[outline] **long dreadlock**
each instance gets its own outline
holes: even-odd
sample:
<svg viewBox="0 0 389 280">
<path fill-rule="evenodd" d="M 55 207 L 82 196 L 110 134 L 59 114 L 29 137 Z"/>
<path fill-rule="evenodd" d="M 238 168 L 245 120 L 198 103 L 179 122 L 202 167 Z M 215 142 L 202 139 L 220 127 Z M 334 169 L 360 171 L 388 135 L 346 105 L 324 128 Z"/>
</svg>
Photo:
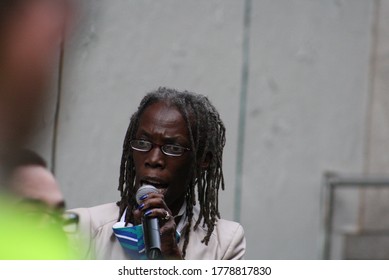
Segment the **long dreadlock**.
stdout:
<svg viewBox="0 0 389 280">
<path fill-rule="evenodd" d="M 123 151 L 121 161 L 119 183 L 118 189 L 121 194 L 121 200 L 117 203 L 120 208 L 119 219 L 127 208 L 132 209 L 136 206 L 135 195 L 136 191 L 135 180 L 136 176 L 132 150 L 130 146 L 130 141 L 134 139 L 139 125 L 140 118 L 145 109 L 152 104 L 159 102 L 164 102 L 177 108 L 181 113 L 186 123 L 189 133 L 191 146 L 191 150 L 194 151 L 194 158 L 191 169 L 192 171 L 185 196 L 186 202 L 186 214 L 188 218 L 188 223 L 185 229 L 184 236 L 183 257 L 185 257 L 187 247 L 192 226 L 193 210 L 194 205 L 198 202 L 200 207 L 200 211 L 198 219 L 194 226 L 195 230 L 203 220 L 203 226 L 206 226 L 207 232 L 202 241 L 207 245 L 214 229 L 217 218 L 220 218 L 218 203 L 218 193 L 220 185 L 224 191 L 224 179 L 222 169 L 222 159 L 223 149 L 225 145 L 225 127 L 216 109 L 205 96 L 186 91 L 182 92 L 172 89 L 162 87 L 157 90 L 149 93 L 143 98 L 137 110 L 132 116 L 126 134 L 123 145 Z M 134 223 L 134 219 L 132 211 L 127 211 L 125 219 L 126 223 Z M 200 164 L 209 160 L 209 164 L 205 167 Z M 196 197 L 196 186 L 197 188 L 197 200 Z"/>
</svg>

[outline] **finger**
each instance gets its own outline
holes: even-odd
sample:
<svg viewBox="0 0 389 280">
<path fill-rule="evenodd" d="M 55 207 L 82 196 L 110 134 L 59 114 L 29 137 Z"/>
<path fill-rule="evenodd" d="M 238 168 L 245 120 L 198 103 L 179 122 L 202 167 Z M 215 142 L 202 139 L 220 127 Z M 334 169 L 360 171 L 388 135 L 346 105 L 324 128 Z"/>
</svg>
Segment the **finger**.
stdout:
<svg viewBox="0 0 389 280">
<path fill-rule="evenodd" d="M 161 193 L 149 193 L 145 195 L 144 195 L 138 199 L 141 201 L 144 201 L 151 198 L 160 198 L 164 199 L 164 195 Z"/>
<path fill-rule="evenodd" d="M 141 222 L 141 221 L 143 214 L 140 210 L 135 209 L 134 211 L 133 209 L 133 215 L 135 224 L 140 224 Z"/>
<path fill-rule="evenodd" d="M 152 208 L 154 209 L 150 209 L 144 212 L 144 217 L 149 218 L 155 218 L 153 217 L 159 218 L 162 222 L 166 222 L 169 220 L 173 220 L 171 215 L 170 211 L 167 210 L 162 208 Z"/>
<path fill-rule="evenodd" d="M 172 237 L 176 238 L 176 224 L 174 220 L 175 219 L 170 219 L 160 227 L 161 236 L 167 237 L 168 236 L 174 236 Z"/>
<path fill-rule="evenodd" d="M 162 208 L 168 210 L 168 208 L 163 198 L 159 197 L 154 197 L 156 198 L 149 198 L 143 201 L 136 209 L 144 212 L 149 209 L 156 208 Z"/>
<path fill-rule="evenodd" d="M 166 209 L 167 212 L 169 210 L 164 200 L 164 195 L 160 193 L 149 193 L 141 198 L 140 206 L 139 204 L 136 209 L 133 210 L 134 222 L 138 224 L 141 223 L 142 218 L 149 209 L 159 208 Z"/>
<path fill-rule="evenodd" d="M 176 225 L 174 221 L 174 219 L 171 219 L 165 223 L 160 229 L 161 239 L 162 251 L 165 252 L 169 252 L 176 251 L 177 249 Z"/>
</svg>

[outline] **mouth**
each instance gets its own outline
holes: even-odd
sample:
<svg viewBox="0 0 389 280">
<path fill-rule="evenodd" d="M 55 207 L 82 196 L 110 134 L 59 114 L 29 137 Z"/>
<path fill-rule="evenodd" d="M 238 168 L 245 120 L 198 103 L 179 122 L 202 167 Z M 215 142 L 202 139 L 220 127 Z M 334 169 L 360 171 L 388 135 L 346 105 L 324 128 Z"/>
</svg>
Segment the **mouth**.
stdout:
<svg viewBox="0 0 389 280">
<path fill-rule="evenodd" d="M 168 183 L 167 183 L 162 180 L 158 178 L 152 177 L 145 177 L 140 180 L 140 185 L 151 185 L 158 189 L 167 189 L 168 187 Z"/>
</svg>

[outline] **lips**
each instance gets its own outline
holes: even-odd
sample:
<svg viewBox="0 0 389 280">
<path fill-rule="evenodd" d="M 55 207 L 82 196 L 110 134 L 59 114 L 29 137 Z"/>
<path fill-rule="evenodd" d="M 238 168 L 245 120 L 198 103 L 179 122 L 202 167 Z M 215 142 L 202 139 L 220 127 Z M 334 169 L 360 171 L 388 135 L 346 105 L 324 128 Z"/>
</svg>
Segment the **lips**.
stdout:
<svg viewBox="0 0 389 280">
<path fill-rule="evenodd" d="M 159 178 L 153 177 L 145 177 L 140 180 L 140 185 L 151 185 L 158 189 L 167 189 L 168 187 L 168 183 Z"/>
</svg>

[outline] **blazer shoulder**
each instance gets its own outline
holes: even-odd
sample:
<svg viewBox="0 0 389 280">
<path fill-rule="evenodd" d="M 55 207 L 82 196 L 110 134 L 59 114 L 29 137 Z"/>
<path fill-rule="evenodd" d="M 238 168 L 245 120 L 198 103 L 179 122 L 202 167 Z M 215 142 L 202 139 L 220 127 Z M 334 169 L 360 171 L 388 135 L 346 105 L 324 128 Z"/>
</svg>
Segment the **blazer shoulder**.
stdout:
<svg viewBox="0 0 389 280">
<path fill-rule="evenodd" d="M 77 231 L 75 232 L 68 233 L 69 240 L 71 245 L 79 255 L 81 258 L 92 259 L 96 257 L 94 240 L 96 239 L 98 235 L 105 234 L 109 235 L 112 233 L 111 226 L 118 220 L 119 208 L 115 203 L 110 203 L 88 208 L 77 208 L 66 211 L 78 214 L 79 220 Z"/>
<path fill-rule="evenodd" d="M 214 233 L 216 234 L 219 241 L 221 243 L 221 247 L 226 248 L 222 259 L 243 259 L 245 253 L 246 247 L 246 242 L 243 227 L 238 223 L 233 221 L 222 219 L 218 219 L 216 226 L 216 230 Z"/>
<path fill-rule="evenodd" d="M 69 210 L 69 212 L 73 212 L 79 214 L 79 225 L 88 225 L 91 229 L 93 231 L 99 230 L 100 228 L 117 221 L 119 212 L 119 207 L 114 203 L 108 203 L 106 204 L 100 205 L 88 208 L 78 208 Z"/>
</svg>

